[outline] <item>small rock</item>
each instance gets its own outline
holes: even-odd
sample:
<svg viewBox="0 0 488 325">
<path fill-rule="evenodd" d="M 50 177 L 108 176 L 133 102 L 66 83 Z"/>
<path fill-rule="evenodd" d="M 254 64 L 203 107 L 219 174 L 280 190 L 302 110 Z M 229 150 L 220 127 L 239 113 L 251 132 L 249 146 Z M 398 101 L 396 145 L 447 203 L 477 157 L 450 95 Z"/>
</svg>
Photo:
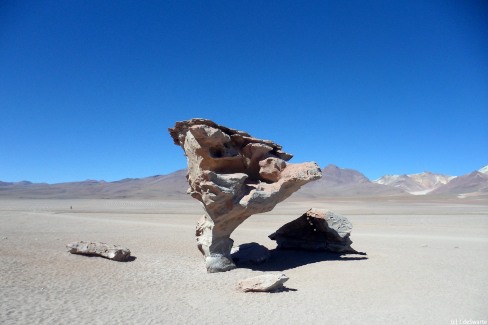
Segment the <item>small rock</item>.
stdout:
<svg viewBox="0 0 488 325">
<path fill-rule="evenodd" d="M 285 274 L 281 273 L 269 273 L 258 276 L 242 280 L 239 281 L 237 285 L 238 289 L 244 292 L 270 292 L 277 291 L 283 289 L 283 285 L 289 278 Z"/>
<path fill-rule="evenodd" d="M 8 237 L 4 237 L 1 239 L 5 240 L 9 238 Z"/>
<path fill-rule="evenodd" d="M 117 261 L 126 261 L 130 259 L 131 253 L 129 249 L 116 245 L 110 245 L 105 243 L 99 242 L 90 242 L 81 241 L 77 242 L 70 243 L 66 246 L 69 252 L 73 254 L 77 254 L 93 256 L 98 256 Z"/>
<path fill-rule="evenodd" d="M 429 246 L 426 244 L 424 244 L 420 247 L 424 247 L 424 248 Z"/>
</svg>

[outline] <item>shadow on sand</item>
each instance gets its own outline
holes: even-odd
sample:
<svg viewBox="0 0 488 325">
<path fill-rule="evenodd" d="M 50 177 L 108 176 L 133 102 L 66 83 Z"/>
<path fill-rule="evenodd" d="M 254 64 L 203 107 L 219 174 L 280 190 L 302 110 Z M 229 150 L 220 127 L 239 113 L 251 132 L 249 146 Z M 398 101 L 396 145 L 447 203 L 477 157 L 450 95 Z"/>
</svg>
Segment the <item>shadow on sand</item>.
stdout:
<svg viewBox="0 0 488 325">
<path fill-rule="evenodd" d="M 95 259 L 101 258 L 107 260 L 112 260 L 110 259 L 106 257 L 94 254 L 71 254 L 90 258 L 97 258 Z M 126 263 L 135 261 L 138 258 L 135 256 L 131 256 L 124 260 L 120 261 L 116 260 L 113 260 L 111 261 L 122 263 Z"/>
<path fill-rule="evenodd" d="M 135 256 L 130 256 L 127 260 L 123 261 L 119 261 L 124 263 L 128 262 L 132 262 L 136 260 L 138 258 Z"/>
<path fill-rule="evenodd" d="M 342 254 L 319 251 L 310 251 L 285 249 L 273 249 L 268 252 L 270 252 L 270 256 L 268 260 L 259 264 L 247 263 L 236 261 L 236 266 L 239 268 L 246 268 L 258 271 L 283 271 L 310 264 L 326 261 L 356 261 L 369 259 L 367 258 L 364 253 L 356 254 Z"/>
</svg>

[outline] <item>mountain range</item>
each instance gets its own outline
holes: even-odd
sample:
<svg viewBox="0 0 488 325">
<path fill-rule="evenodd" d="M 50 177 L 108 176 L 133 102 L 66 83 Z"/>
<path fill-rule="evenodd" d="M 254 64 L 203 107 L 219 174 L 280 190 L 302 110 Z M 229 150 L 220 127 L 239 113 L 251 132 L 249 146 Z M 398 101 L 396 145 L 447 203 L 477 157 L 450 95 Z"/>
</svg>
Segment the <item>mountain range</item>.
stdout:
<svg viewBox="0 0 488 325">
<path fill-rule="evenodd" d="M 488 166 L 458 177 L 427 172 L 406 175 L 386 175 L 374 181 L 369 180 L 364 174 L 352 169 L 343 168 L 330 164 L 322 169 L 323 178 L 302 187 L 293 197 L 299 199 L 329 197 L 370 197 L 403 196 L 417 195 L 466 197 L 471 196 L 488 196 Z M 186 179 L 186 170 L 180 170 L 166 175 L 160 175 L 143 178 L 130 178 L 112 182 L 89 180 L 78 182 L 59 183 L 55 184 L 23 182 L 0 182 L 0 198 L 48 198 L 57 199 L 90 198 L 109 199 L 122 198 L 159 199 L 185 199 L 190 197 L 185 193 L 188 187 Z"/>
<path fill-rule="evenodd" d="M 418 195 L 422 195 L 427 194 L 441 187 L 449 182 L 456 177 L 439 174 L 435 174 L 430 172 L 424 172 L 416 174 L 390 175 L 386 175 L 374 181 L 374 183 L 386 185 L 395 187 L 403 190 L 411 194 Z"/>
<path fill-rule="evenodd" d="M 386 175 L 374 181 L 376 184 L 382 184 L 399 188 L 410 194 L 417 195 L 450 195 L 467 196 L 488 195 L 488 165 L 478 170 L 462 176 L 452 176 L 427 172 L 417 174 L 401 175 Z"/>
</svg>

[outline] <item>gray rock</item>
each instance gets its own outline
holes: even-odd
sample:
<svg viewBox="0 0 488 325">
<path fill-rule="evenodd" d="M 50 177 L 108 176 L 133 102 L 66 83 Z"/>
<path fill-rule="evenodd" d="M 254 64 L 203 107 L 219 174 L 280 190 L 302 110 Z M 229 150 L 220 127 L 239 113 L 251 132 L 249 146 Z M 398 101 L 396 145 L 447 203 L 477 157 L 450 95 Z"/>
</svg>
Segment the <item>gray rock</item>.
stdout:
<svg viewBox="0 0 488 325">
<path fill-rule="evenodd" d="M 69 252 L 73 254 L 77 254 L 93 256 L 98 256 L 117 261 L 126 261 L 130 259 L 131 253 L 129 249 L 116 245 L 110 245 L 105 243 L 99 242 L 90 242 L 80 241 L 67 244 L 66 246 Z"/>
<path fill-rule="evenodd" d="M 268 237 L 277 242 L 278 248 L 287 249 L 300 249 L 318 251 L 327 251 L 345 254 L 349 253 L 354 254 L 365 254 L 358 252 L 351 247 L 352 242 L 349 237 L 352 229 L 352 225 L 347 218 L 330 211 L 312 208 L 297 219 L 284 225 Z"/>
<path fill-rule="evenodd" d="M 285 274 L 281 273 L 268 273 L 262 275 L 242 280 L 239 281 L 237 285 L 238 289 L 244 292 L 270 292 L 282 290 L 284 288 L 283 285 L 289 278 Z"/>
</svg>

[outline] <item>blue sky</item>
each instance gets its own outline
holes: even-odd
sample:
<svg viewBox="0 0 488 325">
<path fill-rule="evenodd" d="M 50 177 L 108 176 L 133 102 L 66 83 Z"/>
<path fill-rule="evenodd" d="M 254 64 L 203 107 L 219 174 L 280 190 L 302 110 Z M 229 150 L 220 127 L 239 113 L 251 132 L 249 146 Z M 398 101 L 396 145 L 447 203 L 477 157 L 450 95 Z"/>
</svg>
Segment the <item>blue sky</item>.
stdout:
<svg viewBox="0 0 488 325">
<path fill-rule="evenodd" d="M 166 129 L 179 120 L 203 117 L 232 128 L 244 130 L 256 137 L 273 140 L 294 156 L 291 162 L 315 161 L 324 166 L 330 163 L 359 170 L 371 179 L 387 174 L 417 173 L 426 170 L 453 175 L 464 174 L 488 164 L 488 3 L 482 0 L 448 1 L 166 1 L 4 1 L 0 2 L 0 181 L 58 182 L 91 179 L 113 180 L 169 173 L 187 166 L 182 150 L 173 144 Z"/>
</svg>

